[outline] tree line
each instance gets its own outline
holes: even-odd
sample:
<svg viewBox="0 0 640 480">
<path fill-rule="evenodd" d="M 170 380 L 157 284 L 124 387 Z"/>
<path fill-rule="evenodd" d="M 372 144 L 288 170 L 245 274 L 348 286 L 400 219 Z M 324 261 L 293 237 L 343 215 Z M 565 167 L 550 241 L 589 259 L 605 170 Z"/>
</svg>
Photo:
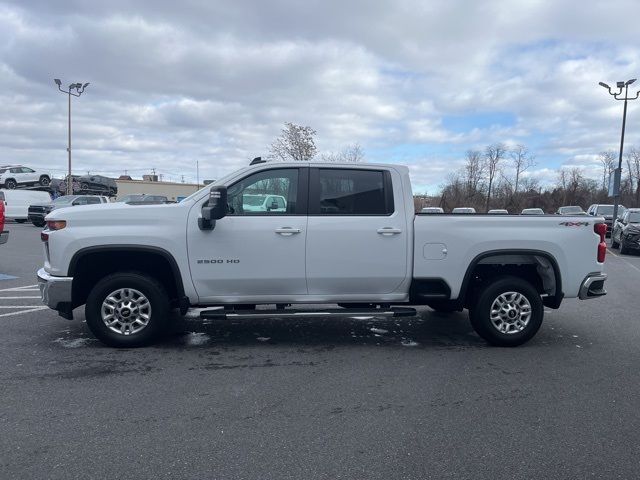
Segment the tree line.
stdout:
<svg viewBox="0 0 640 480">
<path fill-rule="evenodd" d="M 558 169 L 554 185 L 542 186 L 539 180 L 526 172 L 536 166 L 535 155 L 523 144 L 511 148 L 502 143 L 492 143 L 483 149 L 471 149 L 466 152 L 464 164 L 460 169 L 449 174 L 441 187 L 440 193 L 435 196 L 416 196 L 414 202 L 417 209 L 427 206 L 441 206 L 446 212 L 456 207 L 474 207 L 479 213 L 498 208 L 517 213 L 526 208 L 541 208 L 548 213 L 554 213 L 559 206 L 576 205 L 586 208 L 592 203 L 613 203 L 608 194 L 609 178 L 617 164 L 618 157 L 615 151 L 603 151 L 598 156 L 602 169 L 602 178 L 597 180 L 587 177 L 583 168 L 575 167 Z M 358 143 L 348 145 L 338 152 L 323 152 L 319 154 L 315 143 L 316 131 L 310 127 L 287 122 L 279 135 L 270 146 L 268 158 L 273 161 L 306 161 L 317 160 L 331 162 L 359 162 L 365 160 L 365 154 Z M 620 203 L 628 207 L 640 207 L 640 149 L 632 146 L 625 155 L 620 188 L 621 197 Z"/>
<path fill-rule="evenodd" d="M 558 169 L 556 180 L 553 185 L 543 187 L 535 177 L 526 174 L 527 170 L 536 166 L 535 157 L 524 144 L 509 148 L 500 142 L 488 146 L 483 150 L 470 150 L 466 152 L 464 165 L 457 171 L 450 173 L 441 188 L 440 194 L 434 197 L 422 197 L 416 201 L 416 209 L 425 206 L 439 206 L 448 211 L 456 207 L 472 207 L 481 212 L 499 208 L 516 214 L 525 208 L 541 208 L 548 213 L 554 213 L 559 206 L 576 205 L 586 208 L 592 203 L 613 203 L 608 194 L 609 178 L 617 164 L 617 154 L 612 151 L 601 152 L 598 157 L 602 167 L 602 180 L 595 180 L 586 176 L 584 169 L 579 167 L 564 168 Z M 625 155 L 620 190 L 621 195 L 620 203 L 628 207 L 640 207 L 640 149 L 632 146 Z"/>
</svg>

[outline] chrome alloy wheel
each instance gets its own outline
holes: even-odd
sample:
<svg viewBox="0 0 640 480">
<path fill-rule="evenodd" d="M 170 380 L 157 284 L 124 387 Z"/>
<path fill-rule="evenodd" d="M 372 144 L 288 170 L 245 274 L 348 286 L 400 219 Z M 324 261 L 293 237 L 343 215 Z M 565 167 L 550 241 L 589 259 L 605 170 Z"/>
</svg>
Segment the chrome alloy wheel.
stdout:
<svg viewBox="0 0 640 480">
<path fill-rule="evenodd" d="M 493 302 L 491 307 L 490 316 L 491 323 L 500 333 L 507 334 L 513 334 L 518 333 L 525 329 L 531 318 L 532 312 L 532 308 L 530 302 L 525 296 L 518 292 L 506 292 L 499 295 Z"/>
<path fill-rule="evenodd" d="M 121 288 L 110 293 L 105 299 L 102 304 L 101 311 L 101 317 L 105 325 L 111 330 L 116 333 L 124 335 L 131 335 L 137 333 L 146 327 L 151 317 L 151 304 L 145 295 L 139 291 L 131 288 Z"/>
</svg>

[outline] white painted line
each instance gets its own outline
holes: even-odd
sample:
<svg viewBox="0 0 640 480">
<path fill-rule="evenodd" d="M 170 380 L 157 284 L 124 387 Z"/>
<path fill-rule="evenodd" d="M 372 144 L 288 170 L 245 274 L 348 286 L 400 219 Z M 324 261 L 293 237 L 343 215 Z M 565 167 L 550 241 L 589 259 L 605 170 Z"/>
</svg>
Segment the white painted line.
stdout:
<svg viewBox="0 0 640 480">
<path fill-rule="evenodd" d="M 44 306 L 42 305 L 0 305 L 0 309 L 7 309 L 26 308 L 40 308 Z"/>
<path fill-rule="evenodd" d="M 41 306 L 43 307 L 34 308 L 26 310 L 19 311 L 17 312 L 13 312 L 2 314 L 0 314 L 0 317 L 5 317 L 10 316 L 17 315 L 34 312 L 43 310 L 49 308 L 45 306 Z"/>
<path fill-rule="evenodd" d="M 30 285 L 18 287 L 14 287 L 2 289 L 0 289 L 0 293 L 2 291 L 12 292 L 13 291 L 24 291 L 39 290 L 39 288 L 34 288 L 39 286 L 36 283 L 36 285 Z"/>
<path fill-rule="evenodd" d="M 14 299 L 12 300 L 19 299 L 39 299 L 42 297 L 38 296 L 24 296 L 8 297 L 0 296 L 0 300 L 7 299 Z"/>
</svg>

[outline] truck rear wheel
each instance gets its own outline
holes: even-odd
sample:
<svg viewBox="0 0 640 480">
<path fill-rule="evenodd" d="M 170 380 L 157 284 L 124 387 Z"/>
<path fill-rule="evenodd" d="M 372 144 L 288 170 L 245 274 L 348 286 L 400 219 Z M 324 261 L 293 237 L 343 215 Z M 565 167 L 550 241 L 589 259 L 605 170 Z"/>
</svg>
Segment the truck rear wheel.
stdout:
<svg viewBox="0 0 640 480">
<path fill-rule="evenodd" d="M 87 324 L 92 333 L 102 342 L 108 346 L 125 348 L 143 346 L 151 343 L 155 340 L 165 331 L 170 312 L 170 307 L 167 294 L 161 283 L 155 279 L 141 273 L 131 272 L 111 274 L 98 282 L 90 292 L 86 302 L 85 313 Z"/>
<path fill-rule="evenodd" d="M 517 277 L 505 276 L 497 279 L 481 290 L 469 312 L 470 321 L 476 333 L 492 345 L 510 347 L 518 346 L 525 343 L 535 335 L 542 324 L 544 309 L 541 297 L 534 287 L 528 282 Z"/>
</svg>

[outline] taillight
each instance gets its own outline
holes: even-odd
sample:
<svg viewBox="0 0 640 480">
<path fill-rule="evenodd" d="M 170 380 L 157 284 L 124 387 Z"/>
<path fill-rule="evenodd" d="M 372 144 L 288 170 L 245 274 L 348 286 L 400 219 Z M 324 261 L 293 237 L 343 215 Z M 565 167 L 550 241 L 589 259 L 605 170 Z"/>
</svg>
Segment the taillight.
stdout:
<svg viewBox="0 0 640 480">
<path fill-rule="evenodd" d="M 66 221 L 62 220 L 54 220 L 50 221 L 46 221 L 48 230 L 53 231 L 59 230 L 65 228 L 66 226 Z"/>
<path fill-rule="evenodd" d="M 594 232 L 600 236 L 600 241 L 598 245 L 597 252 L 597 261 L 602 264 L 605 261 L 606 251 L 607 248 L 605 238 L 606 238 L 607 226 L 605 223 L 598 223 L 594 225 Z"/>
</svg>

